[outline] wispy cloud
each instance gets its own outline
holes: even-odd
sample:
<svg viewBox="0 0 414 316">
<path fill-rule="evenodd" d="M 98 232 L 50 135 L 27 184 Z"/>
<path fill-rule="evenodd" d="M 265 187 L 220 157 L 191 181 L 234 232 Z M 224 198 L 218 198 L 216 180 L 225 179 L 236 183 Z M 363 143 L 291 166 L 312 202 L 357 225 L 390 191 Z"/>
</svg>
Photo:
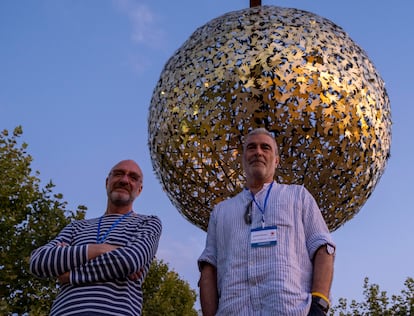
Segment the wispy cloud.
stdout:
<svg viewBox="0 0 414 316">
<path fill-rule="evenodd" d="M 113 0 L 114 4 L 121 12 L 127 16 L 131 24 L 131 38 L 133 42 L 146 45 L 151 48 L 158 48 L 162 46 L 165 38 L 165 33 L 158 25 L 159 20 L 155 13 L 142 1 L 138 0 Z"/>
</svg>

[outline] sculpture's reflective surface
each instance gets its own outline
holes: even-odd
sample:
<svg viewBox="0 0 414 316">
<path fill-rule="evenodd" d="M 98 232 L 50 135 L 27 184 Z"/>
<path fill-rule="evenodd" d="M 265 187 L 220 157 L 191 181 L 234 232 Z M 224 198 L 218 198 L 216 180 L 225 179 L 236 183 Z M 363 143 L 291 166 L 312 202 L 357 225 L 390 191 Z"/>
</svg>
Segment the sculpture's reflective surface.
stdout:
<svg viewBox="0 0 414 316">
<path fill-rule="evenodd" d="M 277 173 L 279 182 L 304 184 L 315 197 L 331 230 L 335 230 L 358 212 L 373 190 L 384 170 L 390 152 L 391 130 L 391 117 L 389 101 L 383 81 L 363 50 L 338 26 L 326 19 L 305 11 L 269 6 L 259 6 L 226 14 L 213 20 L 196 30 L 166 63 L 152 97 L 149 115 L 149 146 L 154 169 L 171 201 L 189 221 L 206 230 L 210 211 L 215 203 L 240 191 L 244 182 L 242 173 L 240 138 L 253 128 L 264 127 L 274 132 L 280 148 L 281 166 Z"/>
</svg>

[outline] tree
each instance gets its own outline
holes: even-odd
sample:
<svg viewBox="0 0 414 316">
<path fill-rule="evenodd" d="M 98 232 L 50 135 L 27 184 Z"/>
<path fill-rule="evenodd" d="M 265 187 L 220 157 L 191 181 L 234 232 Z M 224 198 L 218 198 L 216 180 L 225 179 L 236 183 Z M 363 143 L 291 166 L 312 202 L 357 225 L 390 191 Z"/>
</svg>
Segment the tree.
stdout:
<svg viewBox="0 0 414 316">
<path fill-rule="evenodd" d="M 333 307 L 330 311 L 330 315 L 349 316 L 362 316 L 366 315 L 373 316 L 410 316 L 414 315 L 414 279 L 409 277 L 408 277 L 404 284 L 406 288 L 402 290 L 400 295 L 392 295 L 390 299 L 385 291 L 380 291 L 378 284 L 369 284 L 368 278 L 364 278 L 363 293 L 366 301 L 357 303 L 355 300 L 352 300 L 348 310 L 347 299 L 341 297 L 338 301 L 338 305 Z"/>
<path fill-rule="evenodd" d="M 184 316 L 198 316 L 197 312 L 193 307 L 196 300 L 196 292 L 190 288 L 189 284 L 185 281 L 181 280 L 176 272 L 169 270 L 168 265 L 161 260 L 154 259 L 148 274 L 144 282 L 143 287 L 144 302 L 142 316 L 173 316 L 177 315 Z"/>
<path fill-rule="evenodd" d="M 18 142 L 23 132 L 21 126 L 15 128 L 11 136 L 7 130 L 3 130 L 0 135 L 0 272 L 0 313 L 4 315 L 29 313 L 33 315 L 47 315 L 58 288 L 55 280 L 43 280 L 35 278 L 30 274 L 28 265 L 31 252 L 36 248 L 46 243 L 56 236 L 61 229 L 73 220 L 83 218 L 86 208 L 80 205 L 75 213 L 66 209 L 67 203 L 62 200 L 62 194 L 53 194 L 54 185 L 51 181 L 42 189 L 40 185 L 39 172 L 32 173 L 31 167 L 32 157 L 26 152 L 27 144 Z"/>
</svg>

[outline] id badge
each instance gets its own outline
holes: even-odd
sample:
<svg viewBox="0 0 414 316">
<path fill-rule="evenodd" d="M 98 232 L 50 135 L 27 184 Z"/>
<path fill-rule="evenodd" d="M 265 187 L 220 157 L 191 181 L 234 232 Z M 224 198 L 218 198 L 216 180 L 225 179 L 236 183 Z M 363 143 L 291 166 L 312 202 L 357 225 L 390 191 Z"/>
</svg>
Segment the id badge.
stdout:
<svg viewBox="0 0 414 316">
<path fill-rule="evenodd" d="M 255 248 L 260 247 L 269 246 L 273 246 L 277 244 L 276 234 L 277 226 L 270 226 L 266 227 L 261 227 L 255 228 L 251 230 L 251 247 Z"/>
</svg>

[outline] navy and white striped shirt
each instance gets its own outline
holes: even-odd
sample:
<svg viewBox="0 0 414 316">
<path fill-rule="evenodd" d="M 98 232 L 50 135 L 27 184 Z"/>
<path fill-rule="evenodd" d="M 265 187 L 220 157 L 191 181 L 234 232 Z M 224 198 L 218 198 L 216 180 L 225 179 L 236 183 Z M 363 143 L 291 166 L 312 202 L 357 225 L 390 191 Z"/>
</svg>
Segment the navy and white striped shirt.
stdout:
<svg viewBox="0 0 414 316">
<path fill-rule="evenodd" d="M 217 281 L 219 300 L 217 315 L 258 316 L 282 315 L 287 316 L 307 316 L 311 303 L 311 290 L 313 269 L 312 260 L 317 248 L 327 243 L 334 245 L 328 229 L 319 209 L 313 197 L 303 186 L 278 184 L 274 181 L 267 203 L 264 215 L 265 226 L 276 226 L 276 245 L 255 248 L 251 246 L 250 241 L 252 228 L 262 227 L 262 212 L 252 200 L 252 196 L 250 190 L 244 190 L 234 197 L 218 204 L 211 213 L 206 241 L 206 247 L 197 262 L 208 262 L 217 268 Z M 255 195 L 255 199 L 262 209 L 269 184 Z M 245 209 L 252 203 L 252 225 L 246 224 L 244 217 Z"/>
<path fill-rule="evenodd" d="M 108 252 L 88 261 L 87 256 L 87 244 L 96 244 L 99 218 L 75 221 L 64 228 L 56 238 L 47 244 L 33 251 L 30 260 L 30 272 L 39 277 L 57 277 L 70 270 L 70 282 L 62 286 L 57 298 L 52 305 L 51 314 L 60 316 L 67 315 L 141 315 L 143 301 L 142 290 L 142 284 L 157 250 L 162 227 L 160 219 L 155 216 L 149 216 L 132 213 L 132 215 L 125 218 L 111 230 L 104 242 L 112 245 L 121 246 L 115 250 Z M 102 217 L 100 232 L 107 232 L 118 219 L 120 215 L 113 214 Z M 128 276 L 142 269 L 143 273 L 140 279 L 135 281 L 129 279 Z M 70 245 L 65 247 L 58 247 L 59 242 Z"/>
</svg>

